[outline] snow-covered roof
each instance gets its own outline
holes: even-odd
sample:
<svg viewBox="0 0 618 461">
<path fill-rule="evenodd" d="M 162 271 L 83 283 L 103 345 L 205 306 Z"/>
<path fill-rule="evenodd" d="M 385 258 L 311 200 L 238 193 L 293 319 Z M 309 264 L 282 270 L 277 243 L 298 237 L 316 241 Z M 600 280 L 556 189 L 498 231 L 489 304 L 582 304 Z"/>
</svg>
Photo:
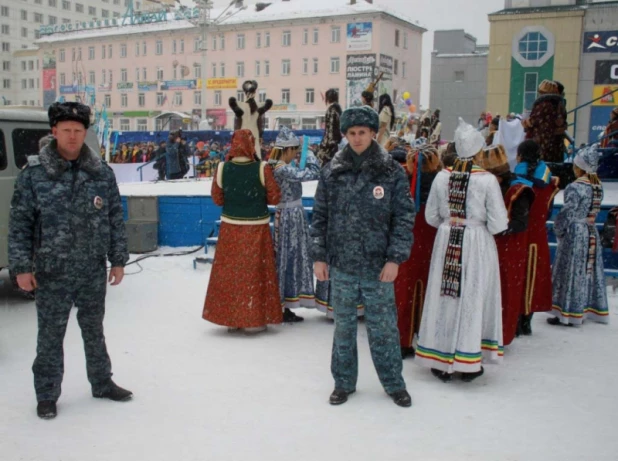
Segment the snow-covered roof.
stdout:
<svg viewBox="0 0 618 461">
<path fill-rule="evenodd" d="M 483 57 L 488 56 L 489 53 L 485 51 L 481 52 L 465 53 L 456 53 L 452 54 L 446 53 L 436 53 L 434 56 L 442 58 L 458 58 L 479 57 Z"/>
<path fill-rule="evenodd" d="M 258 13 L 255 9 L 255 3 L 250 4 L 247 9 L 236 14 L 232 17 L 220 22 L 220 25 L 231 25 L 250 24 L 281 21 L 291 21 L 303 19 L 326 18 L 336 16 L 342 16 L 377 13 L 383 13 L 407 23 L 424 33 L 426 29 L 417 21 L 393 9 L 361 0 L 353 5 L 349 4 L 349 0 L 292 0 L 274 2 Z M 189 29 L 197 27 L 187 19 L 175 19 L 175 13 L 170 11 L 167 15 L 167 21 L 154 23 L 87 29 L 69 32 L 61 32 L 43 36 L 35 43 L 49 43 L 117 35 L 140 34 L 152 32 Z M 216 19 L 223 13 L 224 8 L 216 8 L 211 11 L 211 18 Z M 117 18 L 120 22 L 123 18 Z"/>
</svg>

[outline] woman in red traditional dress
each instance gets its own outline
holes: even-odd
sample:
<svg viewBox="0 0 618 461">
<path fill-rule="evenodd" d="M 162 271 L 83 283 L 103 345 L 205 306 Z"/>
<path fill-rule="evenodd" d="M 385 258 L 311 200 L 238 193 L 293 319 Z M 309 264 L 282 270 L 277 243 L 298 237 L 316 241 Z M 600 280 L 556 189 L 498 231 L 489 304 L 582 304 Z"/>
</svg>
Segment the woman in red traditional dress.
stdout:
<svg viewBox="0 0 618 461">
<path fill-rule="evenodd" d="M 407 158 L 406 169 L 411 179 L 411 193 L 417 204 L 418 211 L 416 215 L 413 231 L 414 239 L 410 258 L 399 266 L 399 274 L 395 282 L 395 297 L 398 313 L 398 325 L 402 357 L 413 356 L 414 352 L 413 341 L 419 330 L 434 242 L 437 229 L 427 224 L 425 217 L 425 205 L 433 182 L 438 172 L 443 168 L 436 148 L 432 146 L 423 146 L 410 152 Z M 418 172 L 418 166 L 419 158 L 421 163 L 420 176 Z"/>
<path fill-rule="evenodd" d="M 552 310 L 552 273 L 546 223 L 551 215 L 553 200 L 559 189 L 559 178 L 553 177 L 547 165 L 541 159 L 541 153 L 539 145 L 534 140 L 528 140 L 521 143 L 518 149 L 518 163 L 515 168 L 515 174 L 532 182 L 535 195 L 535 200 L 530 210 L 528 237 L 528 247 L 526 265 L 526 284 L 520 329 L 521 333 L 525 335 L 531 335 L 531 320 L 533 312 L 546 312 Z"/>
<path fill-rule="evenodd" d="M 229 331 L 244 330 L 251 333 L 265 330 L 267 324 L 282 324 L 282 315 L 273 244 L 269 225 L 270 217 L 267 205 L 276 205 L 280 200 L 281 193 L 271 168 L 255 158 L 255 140 L 250 130 L 237 130 L 232 137 L 232 145 L 226 161 L 219 165 L 212 187 L 212 198 L 216 204 L 223 207 L 220 231 L 203 312 L 203 318 L 213 323 L 229 327 Z"/>
<path fill-rule="evenodd" d="M 516 176 L 510 171 L 507 155 L 502 145 L 498 145 L 485 149 L 475 157 L 475 163 L 496 176 L 500 185 L 508 215 L 509 222 L 507 230 L 495 236 L 498 254 L 501 284 L 502 314 L 503 344 L 508 345 L 512 342 L 516 335 L 522 308 L 522 302 L 525 292 L 526 268 L 528 237 L 529 213 L 535 199 L 531 181 Z"/>
</svg>

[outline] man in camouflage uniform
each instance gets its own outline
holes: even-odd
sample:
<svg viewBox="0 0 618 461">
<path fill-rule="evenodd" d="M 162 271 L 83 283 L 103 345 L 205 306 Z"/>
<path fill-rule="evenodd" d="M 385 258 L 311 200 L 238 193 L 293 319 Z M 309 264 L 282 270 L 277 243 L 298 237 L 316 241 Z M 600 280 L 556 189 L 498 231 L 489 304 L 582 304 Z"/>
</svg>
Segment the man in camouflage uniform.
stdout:
<svg viewBox="0 0 618 461">
<path fill-rule="evenodd" d="M 80 103 L 54 103 L 48 110 L 54 139 L 36 155 L 29 157 L 27 166 L 17 178 L 11 206 L 9 236 L 9 258 L 11 271 L 16 274 L 19 287 L 27 291 L 35 290 L 38 322 L 37 354 L 33 367 L 35 389 L 38 403 L 37 414 L 42 418 L 56 417 L 56 402 L 60 395 L 64 368 L 63 357 L 63 341 L 72 305 L 78 308 L 77 318 L 83 337 L 88 376 L 94 397 L 121 401 L 131 399 L 132 393 L 116 385 L 111 379 L 111 363 L 107 352 L 103 330 L 107 276 L 106 259 L 112 264 L 109 279 L 112 285 L 118 285 L 122 280 L 128 255 L 121 200 L 113 171 L 92 151 L 84 144 L 90 120 L 90 109 Z"/>
<path fill-rule="evenodd" d="M 366 106 L 346 110 L 341 117 L 341 129 L 349 143 L 322 170 L 315 198 L 311 231 L 315 275 L 319 281 L 330 280 L 332 305 L 334 309 L 335 327 L 331 367 L 336 386 L 330 397 L 330 404 L 337 405 L 346 402 L 350 394 L 355 392 L 358 372 L 357 339 L 357 306 L 359 299 L 365 307 L 365 316 L 372 358 L 382 385 L 397 405 L 405 407 L 412 406 L 402 375 L 402 366 L 393 283 L 398 273 L 398 266 L 409 258 L 412 244 L 412 231 L 415 214 L 407 177 L 402 167 L 373 139 L 379 128 L 378 114 L 372 108 Z"/>
</svg>

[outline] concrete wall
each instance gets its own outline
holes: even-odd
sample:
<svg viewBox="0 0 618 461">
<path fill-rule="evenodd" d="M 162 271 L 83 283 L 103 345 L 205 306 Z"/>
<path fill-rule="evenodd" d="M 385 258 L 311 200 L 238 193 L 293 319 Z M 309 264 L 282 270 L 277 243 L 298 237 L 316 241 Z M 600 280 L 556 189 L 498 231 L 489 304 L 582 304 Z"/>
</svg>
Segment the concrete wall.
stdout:
<svg viewBox="0 0 618 461">
<path fill-rule="evenodd" d="M 476 47 L 476 38 L 468 34 L 463 30 L 443 30 L 434 32 L 434 43 L 433 50 L 443 54 L 468 53 L 474 52 Z"/>
</svg>

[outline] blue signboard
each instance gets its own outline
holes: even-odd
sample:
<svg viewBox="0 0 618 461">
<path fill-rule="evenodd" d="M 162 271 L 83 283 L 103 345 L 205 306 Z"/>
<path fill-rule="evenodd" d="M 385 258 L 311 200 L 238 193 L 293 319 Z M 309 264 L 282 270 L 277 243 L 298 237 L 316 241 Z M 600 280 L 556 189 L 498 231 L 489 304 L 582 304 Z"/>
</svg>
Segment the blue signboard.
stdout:
<svg viewBox="0 0 618 461">
<path fill-rule="evenodd" d="M 596 107 L 591 107 L 590 118 L 589 137 L 588 142 L 591 143 L 596 141 L 603 133 L 609 120 L 613 107 L 609 106 L 594 106 Z"/>
<path fill-rule="evenodd" d="M 602 31 L 584 32 L 583 41 L 583 53 L 610 53 L 618 51 L 618 30 L 612 31 Z"/>
</svg>

